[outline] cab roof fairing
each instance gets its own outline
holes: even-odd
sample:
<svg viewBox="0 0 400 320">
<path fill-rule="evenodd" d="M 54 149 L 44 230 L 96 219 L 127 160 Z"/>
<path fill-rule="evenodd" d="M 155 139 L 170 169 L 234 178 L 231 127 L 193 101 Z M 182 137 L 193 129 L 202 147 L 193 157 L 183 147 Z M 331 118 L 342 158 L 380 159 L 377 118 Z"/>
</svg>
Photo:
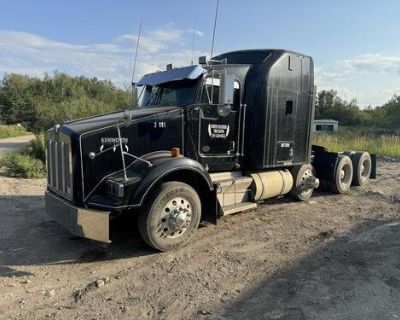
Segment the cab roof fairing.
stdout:
<svg viewBox="0 0 400 320">
<path fill-rule="evenodd" d="M 169 82 L 173 81 L 186 80 L 194 80 L 198 78 L 204 74 L 207 70 L 199 65 L 191 65 L 193 66 L 182 67 L 160 72 L 152 73 L 144 75 L 136 85 L 139 86 L 145 85 L 152 86 L 156 86 L 160 84 Z"/>
</svg>

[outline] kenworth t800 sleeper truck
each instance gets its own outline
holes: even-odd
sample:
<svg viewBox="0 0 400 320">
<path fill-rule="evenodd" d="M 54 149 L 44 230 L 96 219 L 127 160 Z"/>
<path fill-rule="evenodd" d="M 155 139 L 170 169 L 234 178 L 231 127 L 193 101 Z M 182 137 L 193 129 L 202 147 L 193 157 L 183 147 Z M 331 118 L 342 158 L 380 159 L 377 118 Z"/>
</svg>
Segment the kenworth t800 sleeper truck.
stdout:
<svg viewBox="0 0 400 320">
<path fill-rule="evenodd" d="M 218 55 L 208 62 L 203 58 L 199 64 L 180 68 L 169 66 L 166 71 L 147 74 L 135 85 L 138 91 L 138 102 L 135 108 L 56 125 L 46 133 L 48 185 L 45 194 L 47 213 L 73 234 L 102 242 L 109 242 L 109 220 L 123 213 L 138 215 L 139 230 L 146 244 L 163 251 L 179 247 L 187 243 L 202 220 L 216 223 L 217 219 L 222 216 L 255 208 L 263 200 L 288 194 L 298 200 L 304 201 L 310 198 L 315 188 L 323 187 L 337 193 L 346 193 L 352 185 L 364 185 L 375 175 L 376 159 L 365 152 L 332 153 L 321 147 L 311 145 L 311 125 L 314 115 L 314 98 L 315 94 L 313 64 L 312 58 L 292 51 L 263 49 L 235 51 Z"/>
</svg>

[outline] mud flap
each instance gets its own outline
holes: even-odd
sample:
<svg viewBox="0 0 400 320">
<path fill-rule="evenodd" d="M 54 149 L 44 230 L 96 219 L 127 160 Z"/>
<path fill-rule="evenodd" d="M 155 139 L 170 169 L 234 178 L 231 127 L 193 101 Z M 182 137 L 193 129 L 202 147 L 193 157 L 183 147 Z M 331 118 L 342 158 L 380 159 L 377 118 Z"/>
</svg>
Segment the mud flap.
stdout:
<svg viewBox="0 0 400 320">
<path fill-rule="evenodd" d="M 47 214 L 52 218 L 60 225 L 74 235 L 85 238 L 107 243 L 110 243 L 109 236 L 109 216 L 110 212 L 76 207 L 70 204 L 59 197 L 47 191 L 45 193 L 45 202 Z"/>
<path fill-rule="evenodd" d="M 202 204 L 203 208 L 202 221 L 211 223 L 216 225 L 218 219 L 220 215 L 219 206 L 217 198 L 217 188 L 214 188 L 214 190 L 210 192 L 208 196 L 206 197 L 206 201 Z"/>
<path fill-rule="evenodd" d="M 376 154 L 370 154 L 371 158 L 371 170 L 370 179 L 376 179 L 377 163 Z"/>
</svg>

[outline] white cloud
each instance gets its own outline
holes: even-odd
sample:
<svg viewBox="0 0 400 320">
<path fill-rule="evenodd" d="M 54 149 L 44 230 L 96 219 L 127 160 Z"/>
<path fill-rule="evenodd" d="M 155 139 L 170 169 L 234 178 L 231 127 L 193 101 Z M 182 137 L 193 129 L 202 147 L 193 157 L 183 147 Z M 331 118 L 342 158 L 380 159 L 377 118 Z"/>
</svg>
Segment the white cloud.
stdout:
<svg viewBox="0 0 400 320">
<path fill-rule="evenodd" d="M 139 42 L 140 44 L 140 51 L 146 53 L 156 53 L 171 46 L 171 44 L 178 44 L 183 45 L 184 43 L 183 31 L 178 29 L 167 26 L 165 29 L 153 30 L 144 35 L 141 35 Z M 119 43 L 122 45 L 129 45 L 129 42 L 132 47 L 136 44 L 138 36 L 137 34 L 124 34 L 114 39 L 114 42 Z"/>
<path fill-rule="evenodd" d="M 378 53 L 369 53 L 345 59 L 339 60 L 332 64 L 322 67 L 315 68 L 315 81 L 319 90 L 326 89 L 334 89 L 338 91 L 339 96 L 346 100 L 356 99 L 362 107 L 369 105 L 374 106 L 381 105 L 400 92 L 400 56 L 392 55 L 385 55 Z"/>
<path fill-rule="evenodd" d="M 354 72 L 373 73 L 379 73 L 390 74 L 397 73 L 398 76 L 400 76 L 400 56 L 391 56 L 380 54 L 375 54 L 370 53 L 366 54 L 360 55 L 353 58 L 339 61 L 339 64 L 343 64 L 343 66 Z"/>
<path fill-rule="evenodd" d="M 101 78 L 113 77 L 116 81 L 121 80 L 117 73 L 126 62 L 125 57 L 130 52 L 125 48 L 112 44 L 105 44 L 83 45 L 65 43 L 56 41 L 33 34 L 21 32 L 7 31 L 0 31 L 0 74 L 15 72 L 38 75 L 38 70 L 43 70 L 50 73 L 54 70 L 66 71 L 75 74 L 84 74 Z"/>
<path fill-rule="evenodd" d="M 196 36 L 200 37 L 203 37 L 204 35 L 204 33 L 203 32 L 196 29 L 191 28 L 191 29 L 188 30 L 189 32 L 193 34 L 193 32 Z"/>
<path fill-rule="evenodd" d="M 342 72 L 333 71 L 321 68 L 322 67 L 316 67 L 315 70 L 315 79 L 316 83 L 322 83 L 336 81 L 341 81 L 346 79 L 345 74 Z"/>
<path fill-rule="evenodd" d="M 170 29 L 162 30 L 156 30 L 149 32 L 148 37 L 148 38 L 156 40 L 166 42 L 164 43 L 171 42 L 181 42 L 183 39 L 183 31 L 181 30 L 174 29 L 168 28 Z"/>
<path fill-rule="evenodd" d="M 0 30 L 0 77 L 5 73 L 19 73 L 37 76 L 42 76 L 57 70 L 75 75 L 83 75 L 111 80 L 120 86 L 128 86 L 131 78 L 134 49 L 137 39 L 137 35 L 133 34 L 120 35 L 108 43 L 84 44 L 77 44 L 57 41 L 31 33 Z M 347 100 L 357 99 L 361 106 L 371 105 L 376 106 L 388 101 L 395 93 L 400 94 L 400 56 L 375 53 L 369 53 L 339 60 L 332 64 L 315 68 L 315 82 L 319 89 L 336 89 L 341 97 Z M 172 63 L 176 66 L 188 65 L 192 58 L 191 50 L 193 31 L 188 29 L 182 30 L 177 28 L 173 25 L 167 25 L 162 28 L 144 33 L 141 38 L 137 64 L 135 80 L 139 79 L 143 74 L 165 69 L 165 64 Z M 207 55 L 207 51 L 195 50 L 193 54 L 194 58 L 203 55 Z M 194 30 L 197 36 L 203 35 L 202 31 Z"/>
<path fill-rule="evenodd" d="M 377 88 L 373 90 L 354 88 L 341 84 L 337 85 L 332 82 L 328 85 L 321 85 L 317 87 L 318 91 L 323 90 L 327 90 L 332 89 L 337 91 L 339 97 L 349 102 L 354 99 L 355 99 L 360 107 L 363 108 L 367 106 L 371 106 L 375 107 L 383 104 L 392 98 L 395 94 L 399 95 L 400 93 L 399 88 Z"/>
<path fill-rule="evenodd" d="M 0 76 L 6 73 L 21 73 L 36 76 L 43 76 L 45 72 L 50 73 L 56 70 L 76 75 L 83 75 L 105 79 L 109 79 L 122 86 L 129 85 L 132 69 L 133 54 L 137 36 L 126 34 L 118 37 L 109 43 L 89 44 L 76 44 L 57 41 L 31 33 L 12 31 L 0 31 Z M 163 28 L 149 31 L 141 37 L 136 72 L 136 80 L 146 73 L 164 69 L 166 64 L 172 63 L 176 66 L 186 65 L 190 63 L 192 52 L 185 47 L 185 37 L 189 33 L 169 25 Z M 204 55 L 204 52 L 196 50 L 194 56 Z"/>
</svg>

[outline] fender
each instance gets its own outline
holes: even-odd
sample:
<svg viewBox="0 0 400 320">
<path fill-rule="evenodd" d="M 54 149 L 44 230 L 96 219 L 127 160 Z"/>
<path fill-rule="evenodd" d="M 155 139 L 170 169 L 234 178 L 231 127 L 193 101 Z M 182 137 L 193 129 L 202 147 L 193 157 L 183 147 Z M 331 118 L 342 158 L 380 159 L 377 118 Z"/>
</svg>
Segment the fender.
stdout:
<svg viewBox="0 0 400 320">
<path fill-rule="evenodd" d="M 150 190 L 160 182 L 163 178 L 172 173 L 180 171 L 191 171 L 204 181 L 208 187 L 209 191 L 213 191 L 214 187 L 210 177 L 203 165 L 192 159 L 182 156 L 176 157 L 172 157 L 169 152 L 158 152 L 150 157 L 145 157 L 143 158 L 150 161 L 154 158 L 151 170 L 146 175 L 134 193 L 130 200 L 129 206 L 141 206 L 143 203 Z"/>
</svg>

